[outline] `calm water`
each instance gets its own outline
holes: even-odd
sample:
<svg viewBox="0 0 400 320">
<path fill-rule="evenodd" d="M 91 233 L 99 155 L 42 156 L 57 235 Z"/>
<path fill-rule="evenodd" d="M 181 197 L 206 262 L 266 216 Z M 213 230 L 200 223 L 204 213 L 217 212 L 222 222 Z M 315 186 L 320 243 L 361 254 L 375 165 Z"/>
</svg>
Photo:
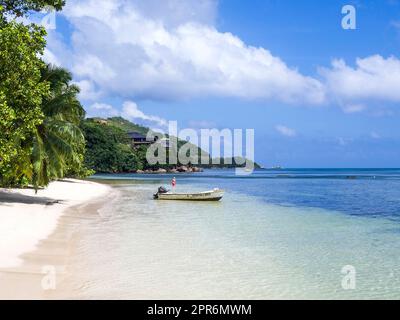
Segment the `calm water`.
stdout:
<svg viewBox="0 0 400 320">
<path fill-rule="evenodd" d="M 226 194 L 221 202 L 209 203 L 154 201 L 150 198 L 159 185 L 169 185 L 172 175 L 97 175 L 96 179 L 105 179 L 120 191 L 119 197 L 102 209 L 100 217 L 89 222 L 85 227 L 90 232 L 84 232 L 74 267 L 83 278 L 75 278 L 77 291 L 83 297 L 148 298 L 219 298 L 223 299 L 240 298 L 250 299 L 291 298 L 353 299 L 360 298 L 400 298 L 400 169 L 362 170 L 345 169 L 329 170 L 293 169 L 274 171 L 258 171 L 248 177 L 236 177 L 232 171 L 207 171 L 201 174 L 177 175 L 177 191 L 212 189 L 218 187 L 225 189 Z M 355 268 L 355 290 L 344 290 L 342 268 L 348 264 Z"/>
</svg>

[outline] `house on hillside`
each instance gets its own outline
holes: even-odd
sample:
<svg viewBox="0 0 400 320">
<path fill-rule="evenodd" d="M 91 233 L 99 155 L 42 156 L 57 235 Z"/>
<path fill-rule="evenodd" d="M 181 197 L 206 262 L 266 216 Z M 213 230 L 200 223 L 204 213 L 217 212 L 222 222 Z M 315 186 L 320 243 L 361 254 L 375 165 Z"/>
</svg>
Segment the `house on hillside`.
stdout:
<svg viewBox="0 0 400 320">
<path fill-rule="evenodd" d="M 158 138 L 160 137 L 156 136 L 152 139 L 146 139 L 148 138 L 144 135 L 138 132 L 128 132 L 128 135 L 131 141 L 131 144 L 133 148 L 134 148 L 141 145 L 149 145 L 154 143 L 158 143 L 163 147 L 167 149 L 170 148 L 170 141 L 168 138 L 162 137 L 164 138 Z"/>
<path fill-rule="evenodd" d="M 128 132 L 128 135 L 131 141 L 131 145 L 134 147 L 142 145 L 149 145 L 157 141 L 157 138 L 151 139 L 146 139 L 148 138 L 144 135 L 138 132 Z"/>
</svg>

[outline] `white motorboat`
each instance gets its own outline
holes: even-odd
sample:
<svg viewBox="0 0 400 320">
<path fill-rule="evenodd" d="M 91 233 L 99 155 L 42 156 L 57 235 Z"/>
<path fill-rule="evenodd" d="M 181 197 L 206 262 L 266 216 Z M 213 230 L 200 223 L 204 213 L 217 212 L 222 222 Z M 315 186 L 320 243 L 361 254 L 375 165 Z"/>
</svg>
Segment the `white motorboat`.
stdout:
<svg viewBox="0 0 400 320">
<path fill-rule="evenodd" d="M 165 190 L 164 188 L 160 187 L 158 191 L 154 196 L 154 199 L 161 200 L 175 200 L 198 201 L 217 201 L 221 200 L 224 194 L 223 190 L 216 188 L 212 190 L 202 192 L 190 193 L 177 193 L 170 191 Z"/>
</svg>

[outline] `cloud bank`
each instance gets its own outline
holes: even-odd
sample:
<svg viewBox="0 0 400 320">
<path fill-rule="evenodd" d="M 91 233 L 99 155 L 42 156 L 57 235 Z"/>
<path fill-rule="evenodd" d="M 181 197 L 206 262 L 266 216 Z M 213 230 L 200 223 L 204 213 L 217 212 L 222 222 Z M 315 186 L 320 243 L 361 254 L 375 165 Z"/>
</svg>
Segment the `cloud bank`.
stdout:
<svg viewBox="0 0 400 320">
<path fill-rule="evenodd" d="M 72 32 L 67 35 L 51 31 L 48 37 L 48 45 L 44 57 L 49 62 L 65 66 L 73 71 L 77 83 L 81 88 L 81 98 L 86 101 L 97 102 L 107 97 L 116 96 L 124 100 L 180 101 L 201 97 L 225 97 L 274 101 L 306 106 L 329 104 L 339 105 L 347 114 L 365 111 L 370 103 L 388 102 L 393 103 L 400 102 L 400 60 L 393 56 L 387 58 L 377 55 L 356 59 L 354 67 L 339 59 L 334 59 L 331 66 L 318 69 L 315 76 L 304 75 L 265 48 L 249 46 L 232 33 L 218 31 L 214 25 L 217 16 L 218 4 L 216 0 L 153 0 L 143 1 L 109 0 L 105 1 L 82 0 L 68 2 L 62 14 L 69 22 Z"/>
<path fill-rule="evenodd" d="M 145 4 L 137 1 L 130 2 L 119 0 L 100 1 L 85 0 L 67 5 L 63 13 L 73 28 L 69 48 L 64 47 L 59 36 L 50 35 L 48 56 L 51 61 L 58 60 L 72 69 L 75 76 L 104 95 L 118 95 L 132 99 L 169 100 L 180 100 L 204 96 L 233 97 L 248 99 L 269 99 L 290 103 L 321 104 L 325 99 L 324 87 L 318 79 L 303 75 L 266 49 L 249 46 L 236 36 L 227 32 L 221 33 L 212 25 L 216 12 L 216 2 L 209 0 L 187 2 L 182 0 L 165 1 L 157 11 L 147 10 L 156 5 L 154 1 Z M 90 95 L 84 97 L 90 99 Z"/>
<path fill-rule="evenodd" d="M 400 102 L 400 60 L 393 56 L 386 58 L 379 55 L 374 55 L 369 57 L 357 59 L 354 67 L 347 65 L 345 61 L 340 59 L 333 60 L 331 69 L 326 68 L 322 68 L 320 72 L 325 80 L 327 89 L 331 98 L 337 100 L 343 107 L 346 112 L 356 112 L 363 111 L 366 107 L 365 102 Z"/>
</svg>

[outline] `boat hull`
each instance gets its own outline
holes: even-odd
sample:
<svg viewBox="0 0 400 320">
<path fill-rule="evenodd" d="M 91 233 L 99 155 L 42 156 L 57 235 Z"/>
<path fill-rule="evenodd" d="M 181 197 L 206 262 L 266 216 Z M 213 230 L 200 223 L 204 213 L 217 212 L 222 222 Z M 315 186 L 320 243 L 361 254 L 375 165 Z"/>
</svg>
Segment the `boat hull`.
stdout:
<svg viewBox="0 0 400 320">
<path fill-rule="evenodd" d="M 171 193 L 173 192 L 161 193 L 157 194 L 155 198 L 158 200 L 167 200 L 200 201 L 218 201 L 222 199 L 224 192 L 221 190 L 217 190 L 215 191 L 210 191 L 195 193 Z"/>
</svg>

